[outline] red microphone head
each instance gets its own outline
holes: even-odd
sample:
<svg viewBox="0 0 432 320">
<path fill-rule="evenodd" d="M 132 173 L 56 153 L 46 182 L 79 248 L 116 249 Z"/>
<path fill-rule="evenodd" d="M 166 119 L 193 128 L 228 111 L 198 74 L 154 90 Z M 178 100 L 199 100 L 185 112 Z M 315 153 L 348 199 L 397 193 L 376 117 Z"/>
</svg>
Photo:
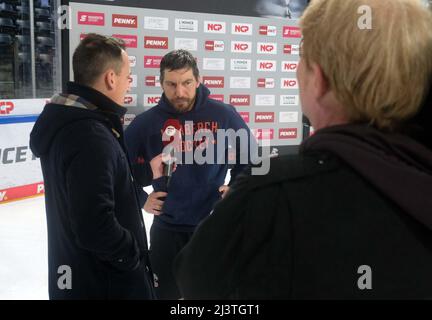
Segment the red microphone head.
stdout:
<svg viewBox="0 0 432 320">
<path fill-rule="evenodd" d="M 169 119 L 165 121 L 162 132 L 162 141 L 164 146 L 166 146 L 174 141 L 174 145 L 181 142 L 181 128 L 180 121 L 177 119 Z"/>
</svg>

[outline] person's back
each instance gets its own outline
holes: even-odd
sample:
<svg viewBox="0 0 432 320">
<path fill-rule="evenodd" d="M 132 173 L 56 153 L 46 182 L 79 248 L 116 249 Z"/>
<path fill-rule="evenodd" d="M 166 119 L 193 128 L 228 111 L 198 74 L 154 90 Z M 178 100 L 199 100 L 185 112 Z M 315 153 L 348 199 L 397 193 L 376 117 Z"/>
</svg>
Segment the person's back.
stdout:
<svg viewBox="0 0 432 320">
<path fill-rule="evenodd" d="M 215 208 L 215 213 L 224 211 L 224 215 L 213 214 L 197 231 L 195 237 L 201 241 L 192 242 L 189 249 L 181 258 L 187 269 L 179 269 L 177 274 L 183 295 L 190 299 L 214 298 L 251 299 L 327 299 L 430 298 L 432 285 L 432 234 L 430 228 L 409 216 L 387 199 L 374 187 L 339 158 L 325 152 L 313 152 L 302 155 L 281 157 L 272 161 L 270 173 L 266 176 L 241 177 L 233 187 L 233 192 Z M 215 230 L 222 241 L 212 242 Z M 420 190 L 410 189 L 403 192 L 415 193 Z M 197 252 L 201 258 L 196 259 Z"/>
<path fill-rule="evenodd" d="M 176 277 L 185 298 L 373 299 L 386 298 L 432 298 L 432 277 L 429 272 L 432 265 L 432 197 L 432 151 L 411 137 L 400 133 L 405 124 L 418 113 L 429 86 L 432 72 L 432 16 L 415 0 L 315 0 L 311 4 L 300 21 L 303 35 L 303 45 L 297 74 L 303 111 L 317 131 L 300 145 L 300 154 L 274 160 L 267 176 L 241 177 L 223 201 L 217 205 L 213 213 L 199 228 L 176 260 Z M 357 21 L 360 5 L 368 6 L 372 15 L 371 30 Z M 416 74 L 415 78 L 408 80 L 406 74 Z M 344 17 L 335 22 L 335 14 Z"/>
</svg>

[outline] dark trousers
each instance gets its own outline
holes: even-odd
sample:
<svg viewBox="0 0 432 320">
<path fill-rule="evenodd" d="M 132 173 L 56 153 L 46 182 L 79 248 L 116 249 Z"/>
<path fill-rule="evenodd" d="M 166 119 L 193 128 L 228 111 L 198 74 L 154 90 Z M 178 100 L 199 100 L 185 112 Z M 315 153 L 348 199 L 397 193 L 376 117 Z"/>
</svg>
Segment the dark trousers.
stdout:
<svg viewBox="0 0 432 320">
<path fill-rule="evenodd" d="M 181 295 L 176 283 L 173 272 L 173 263 L 176 256 L 183 247 L 185 246 L 192 236 L 193 232 L 181 232 L 168 230 L 158 227 L 153 224 L 150 231 L 150 261 L 152 266 L 153 272 L 157 276 L 158 285 L 155 289 L 156 293 L 158 299 L 167 300 L 181 299 Z"/>
</svg>

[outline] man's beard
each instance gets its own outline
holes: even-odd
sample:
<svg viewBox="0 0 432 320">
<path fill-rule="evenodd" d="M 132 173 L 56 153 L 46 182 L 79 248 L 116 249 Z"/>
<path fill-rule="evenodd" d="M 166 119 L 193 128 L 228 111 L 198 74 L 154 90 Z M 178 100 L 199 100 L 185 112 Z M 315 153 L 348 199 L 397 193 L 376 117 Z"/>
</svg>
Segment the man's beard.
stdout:
<svg viewBox="0 0 432 320">
<path fill-rule="evenodd" d="M 174 99 L 171 103 L 177 111 L 188 111 L 191 109 L 192 109 L 195 99 L 184 98 L 180 98 L 178 99 Z"/>
</svg>

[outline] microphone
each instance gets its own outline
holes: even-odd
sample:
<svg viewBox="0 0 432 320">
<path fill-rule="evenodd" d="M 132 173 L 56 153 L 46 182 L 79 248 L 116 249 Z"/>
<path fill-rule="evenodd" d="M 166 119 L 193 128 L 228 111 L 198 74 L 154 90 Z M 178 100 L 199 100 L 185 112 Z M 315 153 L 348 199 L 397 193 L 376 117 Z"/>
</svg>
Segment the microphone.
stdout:
<svg viewBox="0 0 432 320">
<path fill-rule="evenodd" d="M 162 140 L 164 147 L 163 154 L 169 157 L 166 161 L 164 159 L 164 167 L 163 174 L 168 177 L 167 182 L 167 187 L 169 186 L 173 171 L 175 163 L 174 159 L 175 153 L 175 148 L 181 146 L 181 127 L 180 123 L 178 119 L 168 119 L 165 123 L 163 127 L 162 136 Z"/>
</svg>

